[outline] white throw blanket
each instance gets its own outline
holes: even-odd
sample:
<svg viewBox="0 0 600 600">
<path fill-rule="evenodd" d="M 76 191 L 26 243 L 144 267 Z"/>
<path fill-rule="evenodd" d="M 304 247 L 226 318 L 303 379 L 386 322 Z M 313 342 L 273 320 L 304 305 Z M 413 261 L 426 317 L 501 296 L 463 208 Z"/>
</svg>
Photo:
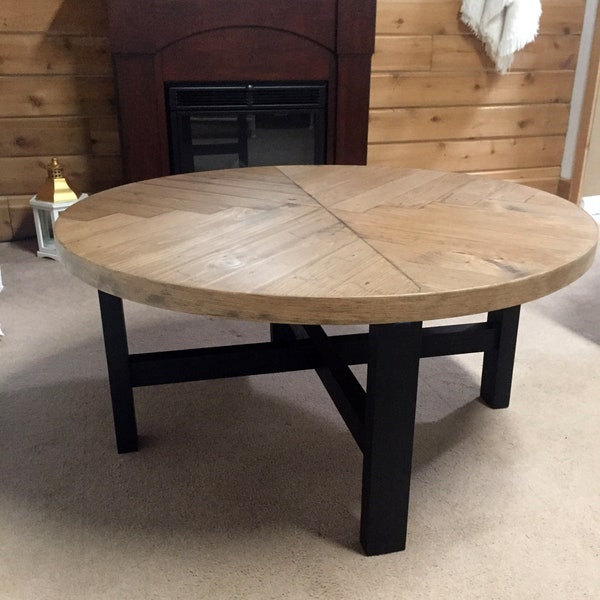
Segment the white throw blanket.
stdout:
<svg viewBox="0 0 600 600">
<path fill-rule="evenodd" d="M 495 64 L 497 69 L 501 73 L 506 73 L 512 64 L 516 52 L 535 39 L 538 32 L 540 16 L 542 11 L 541 0 L 463 0 L 461 10 L 461 18 L 485 44 L 486 51 Z"/>
</svg>

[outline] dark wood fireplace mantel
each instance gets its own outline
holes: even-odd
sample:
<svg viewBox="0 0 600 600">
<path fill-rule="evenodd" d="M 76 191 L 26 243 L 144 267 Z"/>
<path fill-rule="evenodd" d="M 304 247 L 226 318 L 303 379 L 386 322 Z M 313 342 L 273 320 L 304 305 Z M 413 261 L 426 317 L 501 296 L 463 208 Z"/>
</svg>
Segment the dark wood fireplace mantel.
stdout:
<svg viewBox="0 0 600 600">
<path fill-rule="evenodd" d="M 366 160 L 371 56 L 374 46 L 376 0 L 242 0 L 227 2 L 218 0 L 108 0 L 109 32 L 115 67 L 125 180 L 135 181 L 169 174 L 169 155 L 164 87 L 166 82 L 267 81 L 328 81 L 328 104 L 326 162 L 332 164 L 364 164 Z"/>
</svg>

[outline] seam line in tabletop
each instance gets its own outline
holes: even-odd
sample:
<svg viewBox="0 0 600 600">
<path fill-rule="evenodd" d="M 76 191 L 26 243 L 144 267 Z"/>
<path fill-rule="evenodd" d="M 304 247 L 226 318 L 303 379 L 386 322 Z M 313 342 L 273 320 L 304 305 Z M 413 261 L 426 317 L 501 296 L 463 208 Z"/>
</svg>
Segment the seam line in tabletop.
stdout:
<svg viewBox="0 0 600 600">
<path fill-rule="evenodd" d="M 341 224 L 353 233 L 356 237 L 360 241 L 370 248 L 373 252 L 379 256 L 401 274 L 409 281 L 414 284 L 418 292 L 422 292 L 422 286 L 377 249 L 370 244 L 364 237 L 360 236 L 356 230 L 327 207 L 322 204 L 315 196 L 303 188 L 286 173 L 282 171 L 279 167 L 276 167 L 278 171 L 282 173 L 286 178 L 297 186 L 301 188 L 303 192 L 309 196 L 324 210 Z"/>
</svg>

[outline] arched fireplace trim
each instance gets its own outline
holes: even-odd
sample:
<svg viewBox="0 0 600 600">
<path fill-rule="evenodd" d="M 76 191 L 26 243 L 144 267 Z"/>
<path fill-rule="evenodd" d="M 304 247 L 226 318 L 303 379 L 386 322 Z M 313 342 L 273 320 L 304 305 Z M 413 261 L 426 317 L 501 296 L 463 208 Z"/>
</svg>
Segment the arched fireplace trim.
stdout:
<svg viewBox="0 0 600 600">
<path fill-rule="evenodd" d="M 210 0 L 128 0 L 108 0 L 110 38 L 115 68 L 124 172 L 128 182 L 169 174 L 169 155 L 164 84 L 175 81 L 259 81 L 319 80 L 328 82 L 327 163 L 362 164 L 366 163 L 370 61 L 374 43 L 375 0 L 280 0 L 272 0 L 268 3 L 246 0 L 233 11 L 232 3 Z"/>
</svg>

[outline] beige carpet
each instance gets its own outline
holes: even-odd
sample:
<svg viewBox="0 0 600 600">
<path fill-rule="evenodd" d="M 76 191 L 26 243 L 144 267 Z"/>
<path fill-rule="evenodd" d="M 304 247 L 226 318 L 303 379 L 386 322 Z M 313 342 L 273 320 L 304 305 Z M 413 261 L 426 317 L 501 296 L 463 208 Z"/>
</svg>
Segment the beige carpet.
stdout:
<svg viewBox="0 0 600 600">
<path fill-rule="evenodd" d="M 0 295 L 0 322 L 5 335 L 0 344 L 0 600 L 177 599 L 544 599 L 600 598 L 600 266 L 566 289 L 523 308 L 511 408 L 492 412 L 477 402 L 479 356 L 431 359 L 422 362 L 407 551 L 366 559 L 358 545 L 361 456 L 314 373 L 301 373 L 166 386 L 136 390 L 142 451 L 122 456 L 115 452 L 96 292 L 70 276 L 54 261 L 35 257 L 32 243 L 0 243 L 0 262 L 5 289 Z M 267 326 L 186 316 L 127 303 L 132 351 L 267 339 Z"/>
</svg>

